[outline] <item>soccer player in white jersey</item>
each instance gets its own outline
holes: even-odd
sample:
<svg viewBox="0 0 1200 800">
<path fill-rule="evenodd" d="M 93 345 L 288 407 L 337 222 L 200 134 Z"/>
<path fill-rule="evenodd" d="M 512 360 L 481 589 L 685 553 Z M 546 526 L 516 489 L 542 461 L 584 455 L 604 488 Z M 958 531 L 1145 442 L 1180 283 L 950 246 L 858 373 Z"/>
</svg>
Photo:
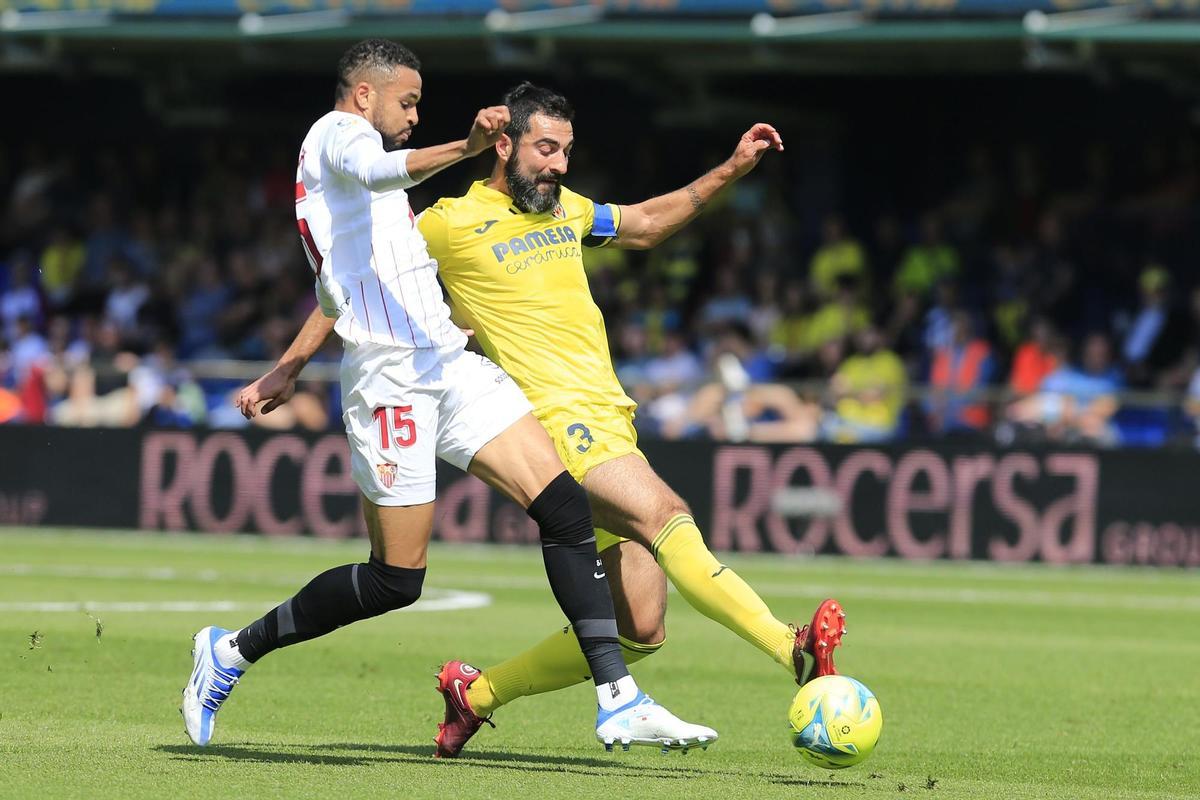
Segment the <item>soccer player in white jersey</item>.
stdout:
<svg viewBox="0 0 1200 800">
<path fill-rule="evenodd" d="M 489 149 L 502 135 L 510 116 L 503 105 L 480 110 L 466 139 L 421 149 L 403 148 L 416 124 L 422 85 L 417 57 L 397 43 L 372 38 L 350 47 L 339 63 L 335 109 L 313 124 L 301 149 L 296 186 L 296 215 L 303 245 L 315 273 L 319 300 L 345 345 L 341 382 L 353 475 L 360 489 L 372 549 L 368 561 L 329 569 L 261 618 L 236 631 L 207 626 L 194 635 L 194 668 L 181 704 L 187 734 L 198 746 L 210 742 L 217 712 L 249 665 L 276 649 L 327 634 L 341 626 L 413 604 L 421 594 L 434 509 L 436 456 L 472 473 L 523 506 L 539 526 L 546 570 L 554 596 L 572 624 L 596 685 L 598 704 L 596 735 L 602 742 L 685 748 L 716 740 L 712 729 L 683 722 L 638 689 L 625 664 L 618 641 L 613 603 L 597 551 L 587 497 L 561 462 L 547 434 L 531 413 L 530 404 L 505 373 L 484 357 L 463 350 L 467 338 L 450 320 L 425 243 L 415 225 L 405 189 L 451 164 Z"/>
</svg>

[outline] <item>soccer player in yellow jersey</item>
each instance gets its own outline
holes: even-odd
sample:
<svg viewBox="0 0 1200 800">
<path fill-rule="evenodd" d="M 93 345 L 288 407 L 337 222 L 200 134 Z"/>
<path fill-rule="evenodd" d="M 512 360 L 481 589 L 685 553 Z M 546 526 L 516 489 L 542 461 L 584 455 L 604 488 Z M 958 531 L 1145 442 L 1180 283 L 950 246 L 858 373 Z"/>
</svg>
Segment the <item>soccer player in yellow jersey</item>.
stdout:
<svg viewBox="0 0 1200 800">
<path fill-rule="evenodd" d="M 495 148 L 497 158 L 491 177 L 472 186 L 465 196 L 441 200 L 422 214 L 417 224 L 439 269 L 459 324 L 474 330 L 481 347 L 524 391 L 570 472 L 587 490 L 597 528 L 597 543 L 616 606 L 621 643 L 629 664 L 656 652 L 665 642 L 666 577 L 693 607 L 738 634 L 784 667 L 800 683 L 835 671 L 832 654 L 844 633 L 844 614 L 836 600 L 822 602 L 808 625 L 798 629 L 778 620 L 754 591 L 709 551 L 686 503 L 654 472 L 637 446 L 632 402 L 615 377 L 601 313 L 591 297 L 583 266 L 582 248 L 608 245 L 633 249 L 652 248 L 696 217 L 716 193 L 752 170 L 768 150 L 784 150 L 775 128 L 759 122 L 744 134 L 726 162 L 677 191 L 630 206 L 596 203 L 561 186 L 574 144 L 571 107 L 562 96 L 525 83 L 505 96 L 512 120 Z M 497 708 L 521 696 L 556 690 L 586 680 L 588 670 L 572 630 L 560 629 L 524 653 L 481 672 L 457 660 L 444 665 L 438 681 L 446 703 L 446 718 L 437 736 L 438 756 L 453 757 Z M 292 350 L 275 370 L 244 389 L 238 401 L 245 413 L 267 400 L 266 411 L 289 398 L 299 370 L 316 349 Z M 323 318 L 315 314 L 305 326 L 309 341 L 322 341 Z"/>
</svg>

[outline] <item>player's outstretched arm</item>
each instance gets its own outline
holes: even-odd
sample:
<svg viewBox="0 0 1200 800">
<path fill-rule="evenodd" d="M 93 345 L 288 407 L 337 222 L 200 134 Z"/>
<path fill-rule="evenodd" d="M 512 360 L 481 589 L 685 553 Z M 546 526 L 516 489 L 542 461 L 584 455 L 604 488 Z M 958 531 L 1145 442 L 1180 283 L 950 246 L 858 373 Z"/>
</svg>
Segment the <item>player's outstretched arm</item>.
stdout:
<svg viewBox="0 0 1200 800">
<path fill-rule="evenodd" d="M 494 106 L 479 110 L 467 138 L 441 145 L 413 150 L 409 153 L 406 166 L 410 179 L 416 183 L 461 160 L 478 155 L 493 146 L 503 133 L 511 118 L 507 106 Z"/>
<path fill-rule="evenodd" d="M 334 319 L 325 316 L 319 307 L 312 312 L 288 349 L 270 371 L 241 390 L 236 397 L 235 404 L 247 419 L 252 419 L 259 411 L 259 404 L 265 402 L 260 413 L 268 413 L 287 402 L 295 392 L 296 381 L 303 368 L 321 348 L 333 329 Z"/>
<path fill-rule="evenodd" d="M 322 158 L 334 171 L 354 179 L 373 192 L 384 192 L 415 185 L 431 175 L 465 158 L 475 156 L 487 149 L 499 139 L 509 121 L 509 110 L 503 106 L 484 108 L 478 112 L 467 138 L 427 148 L 385 151 L 377 134 L 365 120 L 347 119 L 332 127 L 322 142 Z"/>
<path fill-rule="evenodd" d="M 781 137 L 774 127 L 765 123 L 756 123 L 740 139 L 733 153 L 726 161 L 682 189 L 629 206 L 621 206 L 620 224 L 617 237 L 613 240 L 616 246 L 628 249 L 646 249 L 656 246 L 694 219 L 718 192 L 751 171 L 769 149 L 784 150 Z"/>
</svg>

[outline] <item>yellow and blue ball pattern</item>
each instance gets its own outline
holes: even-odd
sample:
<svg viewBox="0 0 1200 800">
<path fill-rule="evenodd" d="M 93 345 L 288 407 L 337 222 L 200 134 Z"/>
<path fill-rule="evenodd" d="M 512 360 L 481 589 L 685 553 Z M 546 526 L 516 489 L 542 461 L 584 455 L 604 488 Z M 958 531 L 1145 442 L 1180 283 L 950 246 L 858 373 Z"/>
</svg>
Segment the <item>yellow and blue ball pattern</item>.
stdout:
<svg viewBox="0 0 1200 800">
<path fill-rule="evenodd" d="M 796 695 L 789 710 L 790 732 L 794 746 L 808 762 L 826 769 L 841 769 L 861 763 L 871 754 L 880 736 L 883 720 L 879 703 L 871 691 L 854 678 L 837 675 L 817 678 L 804 685 Z"/>
</svg>

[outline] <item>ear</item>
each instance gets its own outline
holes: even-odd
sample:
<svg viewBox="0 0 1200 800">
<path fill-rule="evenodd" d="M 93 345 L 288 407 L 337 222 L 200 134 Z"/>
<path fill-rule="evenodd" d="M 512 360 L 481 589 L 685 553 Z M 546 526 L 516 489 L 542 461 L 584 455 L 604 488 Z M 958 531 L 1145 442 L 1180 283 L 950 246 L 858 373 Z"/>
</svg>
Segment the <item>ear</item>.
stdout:
<svg viewBox="0 0 1200 800">
<path fill-rule="evenodd" d="M 501 161 L 507 163 L 512 154 L 514 147 L 512 139 L 506 134 L 501 134 L 495 145 L 496 152 Z"/>
<path fill-rule="evenodd" d="M 367 111 L 371 106 L 371 96 L 374 91 L 372 86 L 365 81 L 361 81 L 354 86 L 353 93 L 354 102 L 357 109 L 361 111 Z"/>
</svg>

